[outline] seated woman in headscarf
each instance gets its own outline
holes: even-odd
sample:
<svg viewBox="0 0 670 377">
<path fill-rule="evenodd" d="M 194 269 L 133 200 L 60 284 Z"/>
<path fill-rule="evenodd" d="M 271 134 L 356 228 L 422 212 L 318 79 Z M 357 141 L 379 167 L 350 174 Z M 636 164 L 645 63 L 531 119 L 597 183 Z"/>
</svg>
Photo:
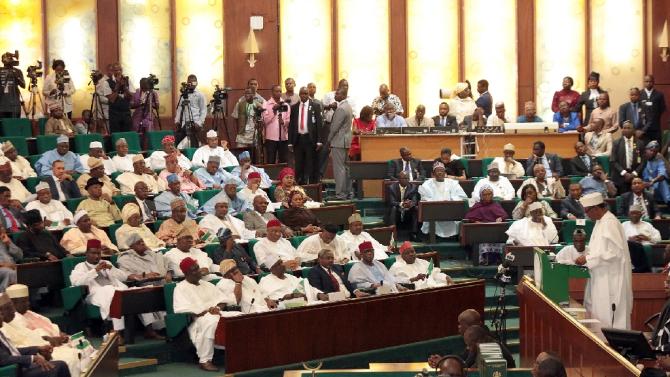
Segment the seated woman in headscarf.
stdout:
<svg viewBox="0 0 670 377">
<path fill-rule="evenodd" d="M 122 208 L 121 215 L 123 221 L 123 225 L 117 229 L 115 235 L 116 235 L 117 245 L 120 250 L 125 250 L 130 248 L 130 244 L 128 241 L 132 234 L 138 234 L 144 241 L 147 247 L 154 251 L 162 249 L 166 246 L 165 242 L 156 237 L 152 231 L 144 224 L 142 222 L 142 216 L 138 205 L 132 203 L 128 203 Z"/>
<path fill-rule="evenodd" d="M 295 184 L 295 171 L 291 168 L 288 167 L 281 170 L 278 177 L 279 183 L 276 188 L 274 192 L 275 202 L 282 203 L 283 208 L 288 208 L 289 206 L 287 195 L 293 191 L 297 191 L 301 193 L 304 197 L 304 201 L 311 201 L 312 199 L 307 196 L 304 190 L 301 186 Z"/>
<path fill-rule="evenodd" d="M 282 213 L 282 222 L 294 231 L 297 235 L 306 234 L 313 234 L 321 231 L 319 221 L 313 213 L 308 209 L 304 207 L 305 197 L 303 193 L 297 190 L 289 192 L 287 199 L 289 204 L 287 209 Z"/>
<path fill-rule="evenodd" d="M 168 184 L 167 178 L 172 174 L 176 174 L 178 176 L 181 186 L 181 191 L 188 194 L 192 194 L 193 192 L 202 190 L 206 187 L 201 180 L 189 169 L 184 169 L 180 166 L 179 166 L 177 154 L 173 153 L 166 156 L 165 159 L 166 168 L 161 171 L 159 175 L 159 178 L 167 188 Z"/>
<path fill-rule="evenodd" d="M 541 203 L 544 215 L 553 218 L 558 218 L 558 216 L 547 201 L 538 199 L 538 193 L 536 188 L 531 184 L 527 184 L 521 188 L 521 201 L 517 204 L 512 213 L 512 219 L 517 220 L 531 216 L 528 208 L 531 203 L 538 201 Z"/>
<path fill-rule="evenodd" d="M 112 243 L 105 231 L 93 225 L 90 218 L 85 210 L 79 210 L 74 216 L 74 222 L 77 227 L 69 230 L 64 233 L 60 242 L 61 246 L 71 254 L 84 254 L 87 249 L 87 244 L 89 240 L 95 239 L 100 241 L 102 245 L 102 251 L 103 255 L 109 255 L 119 252 L 117 246 Z"/>
<path fill-rule="evenodd" d="M 479 201 L 474 204 L 467 212 L 464 219 L 475 222 L 502 222 L 507 218 L 507 214 L 501 205 L 493 200 L 493 188 L 487 184 L 481 187 L 479 191 Z"/>
</svg>

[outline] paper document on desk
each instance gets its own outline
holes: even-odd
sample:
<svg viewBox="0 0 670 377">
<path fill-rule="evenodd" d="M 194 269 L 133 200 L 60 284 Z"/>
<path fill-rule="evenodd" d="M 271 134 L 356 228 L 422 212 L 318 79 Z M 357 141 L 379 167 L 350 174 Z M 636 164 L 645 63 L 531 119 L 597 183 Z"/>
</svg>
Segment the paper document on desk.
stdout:
<svg viewBox="0 0 670 377">
<path fill-rule="evenodd" d="M 596 319 L 582 319 L 577 321 L 581 322 L 579 323 L 586 324 L 593 324 L 600 323 L 600 321 Z"/>
<path fill-rule="evenodd" d="M 328 302 L 331 302 L 345 300 L 346 298 L 344 292 L 340 291 L 336 292 L 332 292 L 327 294 L 328 296 Z"/>
</svg>

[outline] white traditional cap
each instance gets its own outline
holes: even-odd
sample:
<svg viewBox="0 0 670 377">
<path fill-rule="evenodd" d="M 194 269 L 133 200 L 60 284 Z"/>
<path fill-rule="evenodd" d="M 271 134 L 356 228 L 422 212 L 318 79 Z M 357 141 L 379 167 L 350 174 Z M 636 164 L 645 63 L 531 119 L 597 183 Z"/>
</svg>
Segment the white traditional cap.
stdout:
<svg viewBox="0 0 670 377">
<path fill-rule="evenodd" d="M 93 141 L 89 143 L 89 148 L 103 148 L 102 143 L 99 141 Z"/>
<path fill-rule="evenodd" d="M 528 211 L 531 212 L 535 210 L 542 209 L 543 209 L 542 203 L 538 201 L 536 201 L 532 203 L 528 206 Z"/>
<path fill-rule="evenodd" d="M 73 220 L 75 224 L 84 216 L 88 214 L 86 210 L 78 210 L 74 215 Z"/>
<path fill-rule="evenodd" d="M 11 141 L 7 141 L 3 143 L 2 143 L 0 147 L 0 148 L 2 151 L 4 153 L 10 150 L 15 148 Z"/>
<path fill-rule="evenodd" d="M 68 143 L 69 145 L 69 138 L 67 136 L 63 135 L 62 135 L 57 138 L 57 144 L 64 143 Z"/>
<path fill-rule="evenodd" d="M 50 190 L 49 184 L 47 182 L 43 181 L 42 181 L 36 185 L 35 190 L 36 193 L 42 190 L 47 189 L 45 190 Z"/>
<path fill-rule="evenodd" d="M 138 162 L 141 160 L 144 160 L 143 156 L 140 154 L 136 154 L 138 155 L 133 156 L 132 161 L 133 163 Z"/>
<path fill-rule="evenodd" d="M 237 263 L 232 259 L 225 259 L 220 262 L 220 269 L 219 271 L 221 275 L 224 275 L 234 268 L 238 267 L 237 266 Z"/>
<path fill-rule="evenodd" d="M 206 134 L 206 137 L 209 138 L 218 138 L 218 136 L 217 132 L 213 130 L 209 130 Z"/>
<path fill-rule="evenodd" d="M 642 206 L 638 204 L 635 204 L 631 206 L 630 205 L 629 212 L 633 211 L 642 212 L 644 210 Z"/>
<path fill-rule="evenodd" d="M 116 142 L 115 144 L 116 146 L 123 145 L 128 145 L 128 144 L 125 138 L 119 138 Z"/>
<path fill-rule="evenodd" d="M 276 264 L 281 261 L 281 259 L 278 254 L 274 253 L 269 253 L 264 259 L 263 263 L 267 268 L 271 268 Z"/>
<path fill-rule="evenodd" d="M 128 243 L 126 244 L 130 246 L 143 239 L 138 233 L 134 232 L 133 232 L 127 237 L 126 241 Z"/>
<path fill-rule="evenodd" d="M 596 206 L 601 204 L 604 202 L 602 194 L 598 192 L 594 192 L 594 193 L 587 194 L 580 198 L 580 202 L 584 208 Z"/>
<path fill-rule="evenodd" d="M 494 169 L 499 169 L 499 166 L 497 162 L 493 162 L 491 163 L 490 163 L 487 169 L 487 171 L 490 171 Z"/>
<path fill-rule="evenodd" d="M 503 148 L 504 151 L 515 151 L 515 146 L 513 145 L 514 144 L 508 143 L 504 145 Z"/>
<path fill-rule="evenodd" d="M 362 222 L 362 218 L 360 214 L 358 213 L 353 213 L 348 219 L 348 223 L 350 224 L 356 222 Z"/>
<path fill-rule="evenodd" d="M 20 298 L 29 297 L 29 291 L 28 286 L 21 284 L 15 284 L 6 288 L 5 292 L 9 297 L 10 298 Z"/>
</svg>

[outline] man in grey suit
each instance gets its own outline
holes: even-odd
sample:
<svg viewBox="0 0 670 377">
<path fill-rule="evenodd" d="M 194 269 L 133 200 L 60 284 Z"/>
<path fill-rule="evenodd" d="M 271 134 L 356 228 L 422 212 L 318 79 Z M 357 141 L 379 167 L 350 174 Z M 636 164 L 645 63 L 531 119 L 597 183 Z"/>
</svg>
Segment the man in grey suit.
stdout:
<svg viewBox="0 0 670 377">
<path fill-rule="evenodd" d="M 336 200 L 345 200 L 351 198 L 353 194 L 352 190 L 349 170 L 349 166 L 347 165 L 348 155 L 352 137 L 351 127 L 353 118 L 352 108 L 346 99 L 347 94 L 345 89 L 339 88 L 335 95 L 335 99 L 338 103 L 332 118 L 330 131 L 328 139 L 331 149 L 331 156 L 336 187 Z"/>
<path fill-rule="evenodd" d="M 619 127 L 623 127 L 623 123 L 627 121 L 632 122 L 634 130 L 641 130 L 644 126 L 643 121 L 642 123 L 643 117 L 641 112 L 642 110 L 640 100 L 640 88 L 634 87 L 629 90 L 629 94 L 630 102 L 622 104 L 619 108 L 618 115 Z"/>
<path fill-rule="evenodd" d="M 257 195 L 253 200 L 254 211 L 245 211 L 243 217 L 246 229 L 256 231 L 257 237 L 265 237 L 267 234 L 267 223 L 271 220 L 277 219 L 274 214 L 267 212 L 268 202 L 263 196 Z M 292 230 L 288 227 L 282 224 L 282 232 L 284 237 L 289 238 L 293 236 Z"/>
</svg>

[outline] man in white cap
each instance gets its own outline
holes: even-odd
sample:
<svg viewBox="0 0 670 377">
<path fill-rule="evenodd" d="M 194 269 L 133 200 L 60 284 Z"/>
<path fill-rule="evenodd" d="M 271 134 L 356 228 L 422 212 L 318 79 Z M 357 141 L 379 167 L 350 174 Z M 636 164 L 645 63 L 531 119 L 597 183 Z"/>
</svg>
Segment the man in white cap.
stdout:
<svg viewBox="0 0 670 377">
<path fill-rule="evenodd" d="M 56 103 L 49 104 L 50 116 L 45 125 L 45 135 L 64 135 L 69 137 L 73 137 L 76 133 L 74 126 L 68 117 L 64 116 L 63 110 L 60 104 Z"/>
<path fill-rule="evenodd" d="M 646 221 L 642 221 L 643 207 L 638 204 L 634 204 L 629 209 L 628 214 L 629 220 L 622 223 L 627 240 L 634 272 L 639 273 L 651 272 L 651 267 L 647 260 L 644 246 L 658 243 L 661 239 L 661 234 L 652 224 Z"/>
<path fill-rule="evenodd" d="M 477 107 L 471 95 L 470 84 L 463 82 L 457 83 L 452 93 L 452 98 L 449 102 L 450 114 L 455 116 L 458 123 L 462 123 L 465 116 L 472 114 Z"/>
<path fill-rule="evenodd" d="M 426 260 L 416 257 L 416 252 L 410 241 L 405 241 L 399 248 L 401 258 L 396 258 L 396 262 L 392 265 L 389 271 L 394 277 L 396 282 L 402 284 L 414 284 L 415 289 L 443 286 L 453 284 L 453 280 L 447 275 L 441 272 L 439 267 L 433 266 Z"/>
<path fill-rule="evenodd" d="M 62 202 L 52 199 L 51 191 L 47 182 L 40 182 L 35 189 L 37 198 L 26 205 L 25 210 L 29 211 L 34 209 L 39 210 L 41 216 L 45 223 L 45 227 L 60 228 L 73 224 L 73 213 L 65 207 Z"/>
<path fill-rule="evenodd" d="M 263 277 L 259 282 L 259 286 L 263 296 L 274 301 L 279 301 L 278 307 L 282 308 L 284 303 L 283 301 L 301 298 L 309 302 L 320 300 L 326 300 L 327 296 L 317 289 L 310 286 L 306 279 L 296 277 L 292 274 L 286 274 L 286 267 L 281 258 L 275 254 L 269 254 L 264 261 L 264 265 L 269 266 L 271 273 Z"/>
<path fill-rule="evenodd" d="M 89 179 L 96 178 L 103 184 L 102 191 L 103 198 L 109 202 L 111 202 L 113 196 L 119 195 L 121 191 L 116 186 L 111 179 L 106 173 L 106 169 L 104 163 L 105 160 L 102 160 L 96 157 L 89 157 L 85 163 L 88 168 L 88 172 L 81 175 L 76 181 L 82 196 L 88 196 L 88 192 L 85 188 Z"/>
<path fill-rule="evenodd" d="M 581 256 L 588 254 L 588 246 L 586 246 L 586 232 L 581 228 L 577 228 L 573 233 L 573 244 L 564 246 L 556 255 L 556 262 L 558 263 L 570 265 L 575 265 L 575 260 Z"/>
<path fill-rule="evenodd" d="M 520 246 L 546 246 L 558 242 L 558 235 L 557 230 L 550 217 L 544 216 L 542 205 L 538 200 L 529 205 L 528 210 L 532 215 L 515 221 L 506 232 L 509 237 L 507 243 L 511 245 Z"/>
<path fill-rule="evenodd" d="M 18 154 L 18 153 L 14 145 L 10 141 L 6 141 L 0 145 L 0 149 L 6 158 L 9 159 L 12 168 L 13 176 L 17 179 L 22 181 L 29 177 L 36 177 L 37 175 L 35 171 L 32 167 L 29 161 L 22 156 Z"/>
<path fill-rule="evenodd" d="M 265 312 L 272 308 L 276 308 L 277 303 L 263 295 L 261 289 L 255 279 L 242 274 L 233 259 L 224 259 L 220 264 L 220 272 L 223 277 L 215 286 L 222 292 L 225 297 L 223 302 L 227 305 L 239 305 L 243 314 Z"/>
<path fill-rule="evenodd" d="M 494 197 L 506 200 L 511 200 L 515 197 L 515 192 L 513 187 L 509 180 L 505 177 L 500 175 L 499 165 L 495 162 L 490 164 L 487 169 L 488 176 L 479 180 L 473 189 L 472 198 L 475 202 L 479 201 L 479 193 L 482 187 L 486 185 L 490 186 L 493 190 Z"/>
<path fill-rule="evenodd" d="M 418 189 L 422 201 L 453 201 L 466 200 L 467 196 L 462 188 L 457 181 L 446 177 L 445 165 L 439 161 L 434 163 L 433 168 L 433 177 L 425 181 Z M 454 221 L 436 221 L 436 235 L 440 237 L 447 238 L 458 234 L 458 222 Z M 423 233 L 427 234 L 429 230 L 429 222 L 424 222 L 421 229 Z"/>
<path fill-rule="evenodd" d="M 348 218 L 349 228 L 340 235 L 338 237 L 345 246 L 347 250 L 347 254 L 352 256 L 352 259 L 357 260 L 361 259 L 357 256 L 358 250 L 358 246 L 363 242 L 368 241 L 372 243 L 374 250 L 374 259 L 381 260 L 388 258 L 387 252 L 389 252 L 390 245 L 388 246 L 384 246 L 368 233 L 363 230 L 362 216 L 358 213 L 354 213 Z"/>
<path fill-rule="evenodd" d="M 218 156 L 221 160 L 221 167 L 238 166 L 239 163 L 236 157 L 232 154 L 228 148 L 228 143 L 225 139 L 219 146 L 219 140 L 217 132 L 214 130 L 209 130 L 206 134 L 206 138 L 207 144 L 200 147 L 194 153 L 192 160 L 192 165 L 195 167 L 204 167 L 211 156 Z"/>
<path fill-rule="evenodd" d="M 580 200 L 588 217 L 596 222 L 592 232 L 589 244 L 589 254 L 581 256 L 575 260 L 575 264 L 585 266 L 589 269 L 590 275 L 585 291 L 584 306 L 590 313 L 592 317 L 599 320 L 602 326 L 623 329 L 630 329 L 630 322 L 633 302 L 632 281 L 632 266 L 624 228 L 614 214 L 609 211 L 608 207 L 600 193 L 593 193 L 583 196 Z"/>
<path fill-rule="evenodd" d="M 514 159 L 515 151 L 515 146 L 510 143 L 503 145 L 503 157 L 496 157 L 491 163 L 497 163 L 500 171 L 500 174 L 510 179 L 516 179 L 521 177 L 525 175 L 525 170 L 522 164 Z"/>
<path fill-rule="evenodd" d="M 152 170 L 147 168 L 145 161 L 141 154 L 133 156 L 133 171 L 123 173 L 116 178 L 120 186 L 122 194 L 127 195 L 133 195 L 135 184 L 139 182 L 144 182 L 152 194 L 156 194 L 166 190 L 166 187 L 162 180 L 158 180 L 156 174 Z"/>
<path fill-rule="evenodd" d="M 487 126 L 500 127 L 504 125 L 504 123 L 508 123 L 515 118 L 506 115 L 505 104 L 501 101 L 494 104 L 495 113 L 487 118 Z"/>
<path fill-rule="evenodd" d="M 59 160 L 64 162 L 65 168 L 65 172 L 68 174 L 79 173 L 83 173 L 84 169 L 79 158 L 79 156 L 69 150 L 69 140 L 67 136 L 62 135 L 57 138 L 57 145 L 55 149 L 44 152 L 37 162 L 35 162 L 35 170 L 38 176 L 50 176 L 52 173 L 52 165 L 54 161 Z"/>
<path fill-rule="evenodd" d="M 263 189 L 266 189 L 272 186 L 272 180 L 262 167 L 260 168 L 252 165 L 251 161 L 251 157 L 249 151 L 243 151 L 238 155 L 239 163 L 240 165 L 235 167 L 231 172 L 233 176 L 238 177 L 245 183 L 247 182 L 247 178 L 249 173 L 254 172 L 258 172 L 261 176 L 261 183 L 260 187 Z"/>
<path fill-rule="evenodd" d="M 100 159 L 104 166 L 104 173 L 109 176 L 116 171 L 116 167 L 113 161 L 105 154 L 102 143 L 99 141 L 93 141 L 89 143 L 89 149 L 88 153 L 80 156 L 81 163 L 84 168 L 84 172 L 87 173 L 90 171 L 89 168 L 88 159 L 92 157 Z"/>
<path fill-rule="evenodd" d="M 47 318 L 29 310 L 30 305 L 29 298 L 29 290 L 27 286 L 20 284 L 15 284 L 7 288 L 6 295 L 11 301 L 0 304 L 0 308 L 3 312 L 3 318 L 5 323 L 2 327 L 3 334 L 7 336 L 13 344 L 19 347 L 44 346 L 53 346 L 52 355 L 53 360 L 60 360 L 66 363 L 72 376 L 78 376 L 80 372 L 79 350 L 74 345 L 69 343 L 69 335 L 60 332 L 58 325 L 54 324 Z"/>
<path fill-rule="evenodd" d="M 32 194 L 26 189 L 22 182 L 15 178 L 13 176 L 12 168 L 10 162 L 7 158 L 0 156 L 0 186 L 9 188 L 11 192 L 11 200 L 17 200 L 22 203 L 28 201 Z"/>
<path fill-rule="evenodd" d="M 304 261 L 309 261 L 317 259 L 319 251 L 326 249 L 333 251 L 335 259 L 335 263 L 340 264 L 345 264 L 354 258 L 353 257 L 346 245 L 337 234 L 338 230 L 337 226 L 333 224 L 327 224 L 322 226 L 320 232 L 309 236 L 301 242 L 297 249 L 298 254 L 302 259 Z"/>
<path fill-rule="evenodd" d="M 135 154 L 130 154 L 128 144 L 125 138 L 119 138 L 115 144 L 116 154 L 112 157 L 112 161 L 114 165 L 115 171 L 126 172 L 133 172 L 133 159 L 135 156 Z"/>
</svg>

